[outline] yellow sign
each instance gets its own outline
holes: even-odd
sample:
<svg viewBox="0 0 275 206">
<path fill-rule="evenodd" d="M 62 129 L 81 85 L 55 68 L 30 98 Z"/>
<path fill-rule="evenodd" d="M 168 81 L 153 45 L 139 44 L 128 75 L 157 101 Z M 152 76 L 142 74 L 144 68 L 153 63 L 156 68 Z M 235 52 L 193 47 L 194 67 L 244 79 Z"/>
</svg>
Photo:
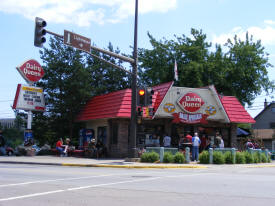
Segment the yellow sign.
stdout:
<svg viewBox="0 0 275 206">
<path fill-rule="evenodd" d="M 207 106 L 205 112 L 207 113 L 205 114 L 211 115 L 215 115 L 216 113 L 216 108 L 213 106 Z"/>
<path fill-rule="evenodd" d="M 171 103 L 166 103 L 163 108 L 165 112 L 169 113 L 173 113 L 175 110 L 175 105 Z"/>
<path fill-rule="evenodd" d="M 43 89 L 31 87 L 24 86 L 23 85 L 22 90 L 27 91 L 37 92 L 42 93 L 43 91 Z"/>
</svg>

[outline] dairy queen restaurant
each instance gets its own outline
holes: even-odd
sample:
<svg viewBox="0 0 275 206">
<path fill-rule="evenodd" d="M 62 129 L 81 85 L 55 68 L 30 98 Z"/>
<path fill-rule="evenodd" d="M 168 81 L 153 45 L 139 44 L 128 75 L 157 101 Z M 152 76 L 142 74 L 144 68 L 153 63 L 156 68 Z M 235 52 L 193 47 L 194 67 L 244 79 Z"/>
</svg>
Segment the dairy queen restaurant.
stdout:
<svg viewBox="0 0 275 206">
<path fill-rule="evenodd" d="M 143 114 L 143 118 L 138 118 L 136 144 L 137 148 L 145 148 L 149 146 L 163 146 L 163 138 L 165 134 L 171 136 L 171 147 L 178 148 L 180 137 L 188 135 L 193 136 L 195 132 L 198 132 L 199 136 L 206 135 L 211 141 L 218 131 L 223 137 L 225 147 L 231 147 L 240 148 L 237 138 L 237 123 L 247 123 L 254 124 L 255 121 L 240 103 L 236 97 L 220 95 L 213 85 L 200 88 L 195 88 L 179 87 L 173 86 L 173 82 L 168 82 L 152 87 L 154 91 L 152 102 L 153 113 L 148 114 L 148 109 L 144 108 Z M 102 141 L 106 148 L 109 157 L 127 157 L 128 153 L 130 132 L 131 104 L 131 88 L 122 90 L 102 95 L 96 96 L 89 100 L 77 117 L 77 121 L 84 122 L 86 126 L 84 130 L 90 134 L 89 139 L 85 138 L 80 141 L 80 144 L 85 144 L 93 138 Z M 159 138 L 159 145 L 156 144 L 155 137 Z"/>
</svg>

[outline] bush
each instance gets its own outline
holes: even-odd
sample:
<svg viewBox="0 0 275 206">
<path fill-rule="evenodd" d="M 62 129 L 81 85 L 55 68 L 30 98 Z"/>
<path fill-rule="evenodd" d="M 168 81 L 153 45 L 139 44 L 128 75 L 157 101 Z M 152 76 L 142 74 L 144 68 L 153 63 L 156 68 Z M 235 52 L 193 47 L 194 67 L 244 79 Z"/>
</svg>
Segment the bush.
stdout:
<svg viewBox="0 0 275 206">
<path fill-rule="evenodd" d="M 271 155 L 268 155 L 267 162 L 270 163 L 272 162 L 271 157 Z"/>
<path fill-rule="evenodd" d="M 203 151 L 203 152 L 199 154 L 199 162 L 202 164 L 209 164 L 209 152 L 207 151 Z"/>
<path fill-rule="evenodd" d="M 155 152 L 146 152 L 142 154 L 141 158 L 141 162 L 155 162 L 159 160 L 159 154 L 158 154 Z"/>
<path fill-rule="evenodd" d="M 255 163 L 254 162 L 254 158 L 252 154 L 246 151 L 247 152 L 244 152 L 245 159 L 247 164 Z"/>
<path fill-rule="evenodd" d="M 185 157 L 182 153 L 178 152 L 174 155 L 174 162 L 177 163 L 185 163 Z"/>
<path fill-rule="evenodd" d="M 253 153 L 254 164 L 255 163 L 260 163 L 261 161 L 261 156 L 259 152 L 257 152 Z"/>
<path fill-rule="evenodd" d="M 165 152 L 163 158 L 163 162 L 166 163 L 173 163 L 174 162 L 174 158 L 172 153 L 169 152 Z"/>
<path fill-rule="evenodd" d="M 260 154 L 261 158 L 261 162 L 266 163 L 268 162 L 268 158 L 266 157 L 265 153 L 262 153 Z"/>
<path fill-rule="evenodd" d="M 229 151 L 228 151 L 224 153 L 224 157 L 226 165 L 227 164 L 235 164 L 232 153 Z"/>
<path fill-rule="evenodd" d="M 225 159 L 223 153 L 222 152 L 214 151 L 213 154 L 213 163 L 216 164 L 224 164 L 225 163 Z"/>
<path fill-rule="evenodd" d="M 236 164 L 245 164 L 246 162 L 246 158 L 244 152 L 236 152 Z"/>
</svg>

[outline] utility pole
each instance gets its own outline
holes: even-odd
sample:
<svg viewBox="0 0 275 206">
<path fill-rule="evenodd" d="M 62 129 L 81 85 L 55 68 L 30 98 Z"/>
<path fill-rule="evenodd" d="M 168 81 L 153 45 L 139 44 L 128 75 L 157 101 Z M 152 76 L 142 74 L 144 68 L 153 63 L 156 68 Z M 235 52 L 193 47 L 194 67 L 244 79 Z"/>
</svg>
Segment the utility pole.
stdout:
<svg viewBox="0 0 275 206">
<path fill-rule="evenodd" d="M 132 63 L 132 83 L 131 87 L 132 91 L 131 113 L 130 132 L 130 137 L 129 148 L 128 153 L 129 157 L 133 157 L 133 158 L 137 157 L 136 141 L 137 123 L 137 115 L 136 111 L 137 101 L 137 68 L 138 62 L 137 45 L 138 25 L 138 0 L 136 0 L 135 3 L 135 15 L 134 34 L 134 48 L 133 55 L 134 63 Z"/>
</svg>

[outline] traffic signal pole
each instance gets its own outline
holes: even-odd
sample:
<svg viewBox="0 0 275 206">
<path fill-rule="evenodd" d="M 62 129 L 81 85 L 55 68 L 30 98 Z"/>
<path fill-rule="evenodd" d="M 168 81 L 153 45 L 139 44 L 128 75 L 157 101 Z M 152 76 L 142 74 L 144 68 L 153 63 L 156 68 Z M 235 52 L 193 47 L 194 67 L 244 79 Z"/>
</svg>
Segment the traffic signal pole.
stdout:
<svg viewBox="0 0 275 206">
<path fill-rule="evenodd" d="M 132 91 L 131 106 L 131 111 L 130 130 L 130 134 L 128 152 L 128 156 L 131 157 L 137 157 L 136 139 L 137 123 L 137 77 L 138 55 L 137 41 L 138 31 L 138 0 L 135 0 L 135 12 L 134 35 L 134 41 L 133 58 L 131 58 L 114 53 L 91 45 L 90 46 L 89 48 L 112 56 L 116 58 L 118 58 L 131 64 L 132 66 L 132 71 L 130 72 L 125 69 L 124 68 L 114 64 L 99 57 L 93 54 L 92 54 L 90 50 L 81 50 L 83 51 L 94 57 L 99 59 L 104 62 L 114 67 L 122 70 L 130 74 L 131 76 L 131 87 Z M 36 40 L 37 35 L 39 37 L 38 33 L 35 30 L 35 41 L 34 45 L 38 47 L 42 47 L 43 43 L 45 43 L 44 38 L 42 42 L 37 43 Z M 64 40 L 64 36 L 62 35 L 57 34 L 48 30 L 45 30 L 46 33 L 53 35 Z M 38 17 L 37 17 L 36 21 L 40 24 L 40 22 L 44 21 L 44 20 Z M 73 45 L 68 45 L 71 46 L 76 47 Z"/>
<path fill-rule="evenodd" d="M 138 0 L 136 0 L 135 3 L 135 15 L 134 34 L 134 49 L 133 54 L 134 62 L 132 65 L 132 86 L 132 91 L 131 114 L 130 131 L 130 135 L 129 148 L 128 153 L 129 157 L 133 157 L 133 158 L 137 157 L 136 139 L 137 125 L 137 77 L 138 54 L 137 48 L 138 22 Z"/>
</svg>

